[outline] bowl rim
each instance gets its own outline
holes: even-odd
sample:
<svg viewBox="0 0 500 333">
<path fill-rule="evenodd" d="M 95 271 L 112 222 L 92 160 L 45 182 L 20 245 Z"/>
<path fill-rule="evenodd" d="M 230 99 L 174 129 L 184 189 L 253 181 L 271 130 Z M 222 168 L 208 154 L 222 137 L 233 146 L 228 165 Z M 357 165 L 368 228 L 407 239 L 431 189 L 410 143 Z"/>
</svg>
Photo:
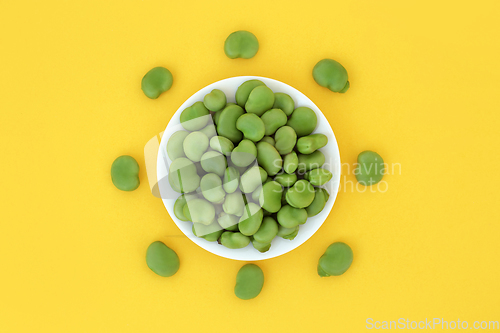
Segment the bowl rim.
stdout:
<svg viewBox="0 0 500 333">
<path fill-rule="evenodd" d="M 189 229 L 188 233 L 184 230 L 187 223 L 178 219 L 173 212 L 173 203 L 175 199 L 165 199 L 162 194 L 162 182 L 158 182 L 158 189 L 164 205 L 168 213 L 181 232 L 197 245 L 211 253 L 229 259 L 245 261 L 256 261 L 274 258 L 290 252 L 301 246 L 317 232 L 326 220 L 331 212 L 339 191 L 341 172 L 341 162 L 338 144 L 332 128 L 325 115 L 317 105 L 302 92 L 286 83 L 270 78 L 258 76 L 235 76 L 216 81 L 200 89 L 194 93 L 177 109 L 168 122 L 161 138 L 157 159 L 157 179 L 165 178 L 166 160 L 170 160 L 166 152 L 166 144 L 169 137 L 168 133 L 170 127 L 181 126 L 173 123 L 178 121 L 181 112 L 187 107 L 198 101 L 203 101 L 203 97 L 213 89 L 217 89 L 228 83 L 232 84 L 235 89 L 243 82 L 256 79 L 272 86 L 281 86 L 280 90 L 293 91 L 293 95 L 288 93 L 295 101 L 299 98 L 305 100 L 307 104 L 301 103 L 294 107 L 306 106 L 314 110 L 319 122 L 313 134 L 317 132 L 318 127 L 325 127 L 320 124 L 325 124 L 329 131 L 327 149 L 322 147 L 321 152 L 327 152 L 335 162 L 330 169 L 333 175 L 332 180 L 326 184 L 331 184 L 329 200 L 320 214 L 308 218 L 308 236 L 298 237 L 290 241 L 285 239 L 288 244 L 283 251 L 269 251 L 261 253 L 254 249 L 251 243 L 243 249 L 229 249 L 219 244 L 194 236 L 191 230 L 192 223 L 189 223 Z M 253 248 L 254 255 L 248 255 L 248 251 L 244 251 L 246 255 L 242 255 L 242 251 L 249 247 Z M 229 102 L 233 100 L 235 96 L 227 96 Z M 316 220 L 311 228 L 311 219 Z M 270 87 L 274 93 L 278 91 Z M 316 219 L 321 215 L 321 221 Z M 233 81 L 240 82 L 233 85 Z"/>
</svg>

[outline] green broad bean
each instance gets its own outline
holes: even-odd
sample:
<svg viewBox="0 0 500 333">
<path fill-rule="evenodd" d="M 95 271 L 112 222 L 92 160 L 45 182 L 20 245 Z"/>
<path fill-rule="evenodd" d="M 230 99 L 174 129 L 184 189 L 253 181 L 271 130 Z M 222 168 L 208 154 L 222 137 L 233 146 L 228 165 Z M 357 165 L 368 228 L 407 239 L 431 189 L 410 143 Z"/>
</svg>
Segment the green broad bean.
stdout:
<svg viewBox="0 0 500 333">
<path fill-rule="evenodd" d="M 279 224 L 286 228 L 293 228 L 297 226 L 306 222 L 307 218 L 307 211 L 302 208 L 295 208 L 288 205 L 284 205 L 279 211 L 277 215 L 277 219 Z"/>
<path fill-rule="evenodd" d="M 284 188 L 282 193 L 281 202 L 282 206 L 286 205 L 287 203 L 286 198 L 286 194 L 288 190 L 288 188 Z"/>
<path fill-rule="evenodd" d="M 264 136 L 261 141 L 267 142 L 268 143 L 274 146 L 275 145 L 275 141 L 273 137 L 269 136 Z"/>
<path fill-rule="evenodd" d="M 114 186 L 120 190 L 125 191 L 132 191 L 138 188 L 140 184 L 139 175 L 139 166 L 137 162 L 133 157 L 126 155 L 122 155 L 115 159 L 111 167 L 111 179 Z"/>
<path fill-rule="evenodd" d="M 371 151 L 364 151 L 358 155 L 357 162 L 357 166 L 354 173 L 358 182 L 363 185 L 367 186 L 371 185 L 376 184 L 381 181 L 384 175 L 385 169 L 385 165 L 383 160 L 381 156 L 375 152 Z"/>
<path fill-rule="evenodd" d="M 226 96 L 223 91 L 222 91 L 218 89 L 213 89 L 209 94 L 205 95 L 204 100 L 204 104 L 206 108 L 210 111 L 215 112 L 222 110 L 226 105 L 227 100 Z"/>
<path fill-rule="evenodd" d="M 294 234 L 296 235 L 297 234 L 299 229 L 299 225 L 296 226 L 291 228 L 286 228 L 284 227 L 280 224 L 278 224 L 278 231 L 277 236 L 287 239 L 290 239 L 290 236 Z M 295 237 L 294 235 L 292 239 Z"/>
<path fill-rule="evenodd" d="M 280 109 L 274 109 L 266 111 L 261 117 L 265 127 L 265 135 L 268 136 L 273 135 L 277 129 L 287 124 L 287 115 Z"/>
<path fill-rule="evenodd" d="M 278 182 L 274 181 L 269 182 L 264 184 L 260 192 L 259 199 L 259 203 L 261 207 L 271 213 L 275 213 L 279 211 L 281 207 L 281 200 L 283 188 Z"/>
<path fill-rule="evenodd" d="M 221 153 L 227 156 L 229 156 L 234 148 L 234 145 L 231 140 L 228 139 L 222 136 L 215 136 L 210 139 L 210 140 L 209 144 L 212 149 Z"/>
<path fill-rule="evenodd" d="M 259 117 L 263 115 L 264 113 L 272 108 L 274 104 L 274 94 L 272 90 L 265 85 L 256 87 L 251 91 L 247 101 L 245 105 L 245 110 L 249 113 L 254 113 Z"/>
<path fill-rule="evenodd" d="M 348 75 L 346 70 L 341 64 L 334 60 L 330 59 L 323 59 L 314 66 L 312 74 L 314 79 L 320 86 L 325 87 L 334 92 L 338 92 L 343 93 L 349 89 L 350 85 L 348 79 Z"/>
<path fill-rule="evenodd" d="M 240 141 L 240 143 L 233 150 L 231 154 L 231 161 L 235 166 L 240 167 L 246 167 L 253 163 L 257 156 L 258 151 L 254 143 L 250 140 L 245 139 Z"/>
<path fill-rule="evenodd" d="M 238 225 L 239 219 L 237 216 L 225 213 L 226 212 L 221 212 L 218 217 L 217 221 L 220 226 L 224 229 L 230 231 L 238 231 Z"/>
<path fill-rule="evenodd" d="M 227 214 L 239 216 L 243 216 L 245 206 L 245 202 L 242 194 L 240 191 L 228 194 L 225 196 L 225 200 L 222 207 L 223 207 L 223 211 Z"/>
<path fill-rule="evenodd" d="M 180 116 L 180 121 L 183 128 L 189 131 L 197 131 L 205 127 L 208 122 L 210 115 L 209 111 L 206 108 L 202 102 L 196 102 L 191 106 L 183 110 Z"/>
<path fill-rule="evenodd" d="M 238 88 L 235 95 L 237 105 L 241 106 L 239 107 L 244 107 L 252 90 L 256 87 L 259 86 L 265 86 L 265 85 L 262 81 L 258 80 L 250 80 L 241 84 Z"/>
<path fill-rule="evenodd" d="M 165 244 L 159 241 L 156 241 L 149 245 L 146 254 L 146 262 L 148 267 L 155 273 L 160 276 L 165 277 L 169 277 L 173 275 L 178 271 L 180 264 L 179 259 L 175 251 L 166 246 Z"/>
<path fill-rule="evenodd" d="M 320 277 L 337 276 L 341 275 L 347 271 L 351 265 L 353 260 L 353 253 L 351 248 L 346 244 L 342 242 L 335 242 L 328 247 L 325 252 L 320 258 L 318 264 L 317 270 Z"/>
<path fill-rule="evenodd" d="M 286 196 L 287 203 L 291 206 L 297 208 L 304 208 L 309 206 L 313 202 L 315 195 L 315 191 L 313 185 L 306 180 L 302 179 L 297 181 L 293 186 L 288 189 Z"/>
<path fill-rule="evenodd" d="M 266 142 L 260 142 L 256 144 L 257 150 L 257 159 L 258 163 L 267 173 L 267 175 L 272 176 L 276 175 L 282 168 L 283 161 L 279 153 L 275 147 L 270 144 Z"/>
<path fill-rule="evenodd" d="M 284 156 L 283 161 L 283 167 L 284 171 L 288 174 L 294 174 L 297 169 L 299 161 L 296 152 L 292 151 L 292 152 Z"/>
<path fill-rule="evenodd" d="M 204 175 L 206 173 L 202 166 L 200 162 L 196 162 L 193 164 L 195 164 L 198 176 L 199 175 Z"/>
<path fill-rule="evenodd" d="M 262 244 L 271 243 L 272 240 L 278 235 L 278 231 L 279 227 L 277 222 L 271 217 L 264 217 L 261 225 L 257 232 L 253 235 L 253 239 L 258 242 Z"/>
<path fill-rule="evenodd" d="M 237 249 L 246 247 L 250 242 L 250 237 L 248 237 L 238 232 L 224 231 L 226 232 L 223 232 L 220 238 L 220 243 L 224 246 L 231 249 Z"/>
<path fill-rule="evenodd" d="M 167 144 L 167 148 L 166 148 L 168 156 L 170 159 L 172 161 L 180 157 L 185 157 L 185 154 L 183 149 L 183 145 L 184 139 L 188 136 L 189 132 L 181 130 L 172 134 L 168 140 Z"/>
<path fill-rule="evenodd" d="M 200 132 L 205 134 L 209 140 L 213 137 L 217 135 L 216 128 L 214 125 L 214 124 L 209 123 L 207 126 L 200 130 Z"/>
<path fill-rule="evenodd" d="M 302 154 L 298 154 L 298 165 L 297 170 L 299 174 L 303 174 L 308 171 L 312 169 L 320 168 L 325 162 L 325 157 L 323 153 L 321 151 L 317 150 L 311 154 L 306 155 Z"/>
<path fill-rule="evenodd" d="M 324 193 L 322 188 L 315 188 L 315 194 L 313 202 L 307 207 L 305 208 L 307 212 L 308 217 L 310 217 L 314 216 L 318 214 L 322 211 L 325 206 L 327 199 L 327 198 Z"/>
<path fill-rule="evenodd" d="M 225 156 L 220 153 L 216 151 L 208 151 L 202 155 L 200 161 L 201 167 L 202 165 L 203 170 L 209 173 L 211 172 L 216 174 L 220 177 L 223 177 L 227 166 L 227 162 Z"/>
<path fill-rule="evenodd" d="M 275 93 L 275 101 L 273 107 L 274 108 L 280 109 L 285 113 L 287 117 L 290 116 L 295 108 L 295 104 L 293 100 L 289 95 L 284 93 L 278 92 L 279 93 Z"/>
<path fill-rule="evenodd" d="M 251 236 L 256 233 L 259 229 L 261 225 L 263 218 L 263 212 L 260 206 L 254 203 L 249 202 L 245 207 L 243 215 L 240 218 L 238 226 L 240 233 L 246 236 Z"/>
<path fill-rule="evenodd" d="M 297 225 L 297 229 L 292 233 L 288 235 L 283 236 L 282 238 L 290 240 L 292 240 L 297 236 L 299 229 Z"/>
<path fill-rule="evenodd" d="M 189 221 L 189 220 L 183 213 L 183 209 L 187 201 L 197 198 L 197 196 L 193 194 L 189 194 L 185 193 L 187 194 L 183 194 L 178 197 L 174 204 L 174 214 L 179 220 L 184 221 Z"/>
<path fill-rule="evenodd" d="M 264 137 L 265 131 L 265 127 L 264 123 L 260 117 L 253 113 L 246 113 L 239 117 L 236 123 L 236 128 L 242 132 L 245 139 L 248 139 L 254 142 L 258 142 Z"/>
<path fill-rule="evenodd" d="M 309 171 L 305 173 L 304 178 L 308 180 L 312 185 L 317 186 L 321 186 L 327 183 L 332 177 L 332 173 L 328 170 L 322 168 L 318 168 Z"/>
<path fill-rule="evenodd" d="M 217 131 L 219 135 L 227 138 L 233 142 L 233 144 L 237 144 L 243 139 L 243 134 L 236 128 L 236 124 L 237 120 L 240 116 L 244 114 L 244 110 L 240 106 L 236 105 L 227 105 L 223 110 L 218 120 L 217 127 Z"/>
<path fill-rule="evenodd" d="M 240 173 L 239 172 L 236 168 L 232 167 L 227 167 L 224 173 L 223 186 L 223 187 L 226 193 L 231 193 L 235 192 L 238 188 L 239 184 Z"/>
<path fill-rule="evenodd" d="M 302 154 L 310 154 L 319 149 L 325 146 L 328 142 L 328 138 L 323 134 L 310 134 L 312 135 L 305 136 L 298 139 L 297 144 L 297 150 Z"/>
<path fill-rule="evenodd" d="M 197 223 L 193 223 L 192 230 L 193 233 L 196 237 L 203 238 L 208 241 L 213 242 L 217 241 L 220 237 L 224 230 L 220 227 L 216 221 L 212 221 L 214 222 L 207 226 L 202 224 Z"/>
<path fill-rule="evenodd" d="M 262 186 L 260 186 L 252 192 L 251 197 L 252 201 L 257 202 L 259 201 L 260 194 L 262 190 Z"/>
<path fill-rule="evenodd" d="M 287 126 L 283 126 L 276 131 L 275 138 L 275 146 L 280 155 L 285 155 L 291 153 L 297 141 L 297 134 L 294 128 Z"/>
<path fill-rule="evenodd" d="M 260 267 L 254 264 L 246 264 L 241 268 L 237 274 L 236 279 L 236 284 L 234 288 L 234 292 L 237 297 L 243 300 L 247 300 L 252 299 L 258 296 L 262 289 L 264 284 L 264 275 Z"/>
<path fill-rule="evenodd" d="M 220 110 L 212 114 L 213 123 L 217 126 L 218 124 L 219 119 L 221 114 L 223 110 Z"/>
<path fill-rule="evenodd" d="M 208 173 L 201 178 L 200 184 L 200 188 L 202 192 L 203 197 L 207 200 L 213 203 L 219 203 L 224 200 L 226 194 L 222 186 L 222 181 L 218 175 L 214 173 Z"/>
<path fill-rule="evenodd" d="M 180 193 L 188 193 L 196 190 L 200 183 L 200 177 L 198 176 L 196 167 L 194 163 L 188 159 L 182 157 L 178 158 L 172 162 L 169 168 L 168 180 L 173 190 Z"/>
<path fill-rule="evenodd" d="M 210 225 L 213 221 L 215 217 L 215 209 L 212 203 L 206 200 L 197 198 L 192 200 L 187 201 L 183 209 L 184 215 L 191 221 L 195 223 L 200 223 L 206 225 Z"/>
<path fill-rule="evenodd" d="M 290 187 L 294 185 L 297 180 L 297 175 L 294 173 L 291 174 L 283 173 L 275 176 L 274 180 L 280 184 L 284 187 Z"/>
<path fill-rule="evenodd" d="M 224 51 L 227 57 L 231 59 L 240 58 L 249 59 L 255 56 L 258 51 L 259 47 L 259 43 L 257 39 L 253 33 L 243 30 L 232 32 L 229 36 L 228 36 L 224 44 Z"/>
<path fill-rule="evenodd" d="M 266 252 L 270 249 L 271 245 L 271 243 L 261 243 L 257 241 L 254 239 L 252 239 L 252 244 L 255 249 L 262 253 Z"/>
<path fill-rule="evenodd" d="M 244 193 L 251 193 L 257 189 L 258 187 L 262 185 L 267 178 L 268 174 L 262 167 L 257 166 L 253 166 L 243 173 L 240 179 L 240 190 Z"/>
<path fill-rule="evenodd" d="M 330 195 L 329 194 L 327 190 L 323 188 L 322 189 L 322 190 L 325 196 L 325 201 L 328 201 Z"/>
<path fill-rule="evenodd" d="M 194 162 L 200 162 L 202 156 L 208 148 L 209 142 L 208 137 L 202 132 L 197 131 L 191 133 L 184 139 L 183 144 L 183 148 L 187 158 Z"/>
<path fill-rule="evenodd" d="M 165 92 L 171 88 L 173 81 L 173 77 L 170 71 L 163 67 L 155 67 L 146 73 L 141 82 L 141 88 L 144 93 L 148 98 L 152 99 L 156 99 L 164 92 Z"/>
<path fill-rule="evenodd" d="M 306 136 L 312 133 L 316 127 L 317 123 L 317 117 L 315 112 L 311 109 L 307 107 L 300 107 L 295 109 L 288 121 L 286 125 L 291 127 L 295 130 L 298 137 Z"/>
</svg>

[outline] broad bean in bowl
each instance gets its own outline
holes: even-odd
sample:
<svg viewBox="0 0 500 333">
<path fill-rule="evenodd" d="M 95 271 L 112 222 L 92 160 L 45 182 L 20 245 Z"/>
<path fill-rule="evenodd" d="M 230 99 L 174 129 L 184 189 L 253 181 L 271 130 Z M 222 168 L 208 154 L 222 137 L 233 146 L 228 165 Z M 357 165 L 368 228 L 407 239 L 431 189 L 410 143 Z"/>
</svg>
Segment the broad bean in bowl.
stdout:
<svg viewBox="0 0 500 333">
<path fill-rule="evenodd" d="M 195 93 L 176 112 L 168 124 L 160 142 L 156 167 L 159 193 L 169 214 L 181 231 L 200 247 L 220 256 L 237 260 L 252 261 L 272 258 L 288 252 L 301 245 L 316 232 L 328 216 L 336 197 L 340 180 L 340 159 L 338 147 L 333 131 L 324 115 L 310 99 L 289 85 L 272 79 L 261 77 L 246 76 L 230 78 L 213 83 Z"/>
</svg>

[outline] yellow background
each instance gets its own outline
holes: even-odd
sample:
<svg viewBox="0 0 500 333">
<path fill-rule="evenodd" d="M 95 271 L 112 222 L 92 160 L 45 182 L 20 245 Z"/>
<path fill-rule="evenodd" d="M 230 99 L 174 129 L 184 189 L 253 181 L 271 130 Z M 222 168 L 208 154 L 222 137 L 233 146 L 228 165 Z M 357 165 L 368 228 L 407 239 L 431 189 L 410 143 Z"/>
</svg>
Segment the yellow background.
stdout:
<svg viewBox="0 0 500 333">
<path fill-rule="evenodd" d="M 382 320 L 440 318 L 447 320 L 500 320 L 500 288 L 499 137 L 500 30 L 498 1 L 219 1 L 50 1 L 2 1 L 0 12 L 0 173 L 0 332 L 131 332 L 260 331 L 298 332 L 303 331 L 353 332 L 365 330 L 367 317 Z M 324 111 L 337 137 L 343 163 L 354 163 L 359 152 L 368 148 L 379 152 L 387 163 L 401 163 L 401 173 L 384 177 L 389 186 L 386 193 L 341 191 L 327 222 L 306 244 L 286 255 L 259 263 L 267 277 L 261 295 L 244 303 L 233 295 L 235 276 L 242 263 L 210 255 L 181 234 L 159 200 L 150 194 L 144 167 L 143 144 L 163 130 L 174 112 L 193 92 L 217 80 L 238 75 L 260 75 L 284 81 L 305 93 Z M 352 86 L 346 94 L 335 94 L 315 84 L 310 73 L 315 63 L 326 56 L 336 59 L 347 68 Z M 341 277 L 319 278 L 316 273 L 317 259 L 333 241 L 345 241 L 353 248 L 355 259 L 349 271 Z M 147 268 L 144 257 L 147 246 L 155 240 L 162 240 L 178 253 L 182 267 L 172 278 L 157 277 Z M 122 154 L 133 155 L 141 165 L 141 187 L 132 193 L 122 192 L 112 186 L 109 171 L 113 159 Z M 260 50 L 252 60 L 230 60 L 223 54 L 223 42 L 230 32 L 241 29 L 251 30 L 259 38 Z M 174 76 L 173 88 L 156 100 L 148 100 L 140 89 L 140 79 L 150 68 L 160 65 L 169 68 Z"/>
</svg>

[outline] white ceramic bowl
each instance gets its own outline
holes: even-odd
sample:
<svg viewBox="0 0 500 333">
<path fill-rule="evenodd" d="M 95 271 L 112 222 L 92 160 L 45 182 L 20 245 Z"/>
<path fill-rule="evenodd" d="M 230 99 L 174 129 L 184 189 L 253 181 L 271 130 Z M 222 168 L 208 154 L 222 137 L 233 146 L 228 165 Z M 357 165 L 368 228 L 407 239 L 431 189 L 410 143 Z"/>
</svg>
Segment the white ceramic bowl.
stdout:
<svg viewBox="0 0 500 333">
<path fill-rule="evenodd" d="M 241 76 L 224 79 L 209 85 L 196 92 L 179 107 L 168 124 L 161 140 L 157 161 L 157 175 L 159 180 L 165 180 L 168 174 L 168 167 L 172 161 L 168 157 L 166 150 L 167 141 L 174 132 L 181 129 L 179 117 L 182 111 L 187 107 L 198 101 L 203 101 L 204 96 L 214 89 L 220 89 L 225 93 L 229 102 L 235 102 L 235 94 L 238 87 L 247 80 L 256 79 L 260 80 L 275 92 L 282 92 L 288 94 L 294 99 L 295 107 L 304 106 L 308 107 L 315 111 L 318 119 L 318 126 L 314 132 L 325 134 L 328 138 L 328 144 L 320 150 L 325 154 L 326 161 L 323 167 L 331 171 L 333 175 L 332 180 L 323 186 L 331 194 L 324 209 L 317 215 L 307 219 L 306 223 L 302 225 L 295 239 L 287 240 L 277 236 L 273 241 L 269 251 L 261 253 L 254 249 L 251 243 L 243 249 L 229 249 L 215 242 L 211 242 L 193 235 L 192 230 L 192 223 L 179 220 L 174 214 L 173 207 L 178 194 L 173 196 L 167 181 L 159 181 L 158 186 L 163 202 L 169 214 L 180 230 L 195 243 L 211 253 L 230 259 L 248 261 L 254 261 L 272 258 L 286 253 L 298 247 L 310 238 L 320 227 L 326 219 L 332 208 L 336 198 L 340 181 L 341 164 L 338 146 L 333 130 L 325 117 L 318 107 L 306 96 L 296 89 L 282 82 L 269 78 L 253 76 Z"/>
</svg>

